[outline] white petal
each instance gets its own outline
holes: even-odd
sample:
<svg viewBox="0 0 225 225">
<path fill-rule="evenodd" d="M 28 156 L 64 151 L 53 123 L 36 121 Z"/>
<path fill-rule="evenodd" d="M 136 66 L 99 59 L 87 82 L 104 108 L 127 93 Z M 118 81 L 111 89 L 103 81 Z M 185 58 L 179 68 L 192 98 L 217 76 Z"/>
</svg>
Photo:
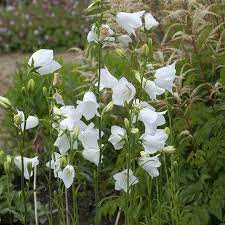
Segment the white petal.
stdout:
<svg viewBox="0 0 225 225">
<path fill-rule="evenodd" d="M 129 43 L 132 43 L 132 40 L 130 36 L 128 35 L 122 35 L 118 37 L 118 40 L 120 44 L 123 48 L 125 48 L 129 47 Z"/>
<path fill-rule="evenodd" d="M 66 134 L 61 134 L 63 135 L 58 136 L 54 144 L 54 146 L 58 147 L 61 154 L 63 154 L 69 150 L 70 148 L 70 141 Z"/>
<path fill-rule="evenodd" d="M 33 116 L 28 116 L 26 123 L 26 130 L 31 129 L 37 126 L 38 126 L 39 122 L 39 119 L 37 117 Z"/>
<path fill-rule="evenodd" d="M 88 148 L 90 149 L 84 149 L 82 152 L 83 157 L 87 160 L 93 163 L 98 166 L 99 163 L 100 151 L 99 149 L 94 149 Z"/>
<path fill-rule="evenodd" d="M 100 91 L 104 89 L 105 88 L 113 88 L 118 82 L 118 80 L 109 72 L 107 68 L 103 68 L 105 69 L 101 69 L 100 72 Z M 95 86 L 98 86 L 98 84 L 97 82 Z"/>
<path fill-rule="evenodd" d="M 61 180 L 62 178 L 62 180 L 64 184 L 67 189 L 73 184 L 73 182 L 75 175 L 75 171 L 72 165 L 68 165 L 62 170 L 64 171 L 60 171 L 58 174 L 58 176 Z"/>
<path fill-rule="evenodd" d="M 147 13 L 145 16 L 145 26 L 146 30 L 149 30 L 154 27 L 157 27 L 159 24 L 150 13 Z"/>
<path fill-rule="evenodd" d="M 59 63 L 54 60 L 52 60 L 52 61 L 45 65 L 44 65 L 40 68 L 36 70 L 40 75 L 44 75 L 49 74 L 54 72 L 62 67 Z"/>
<path fill-rule="evenodd" d="M 34 67 L 39 67 L 45 65 L 49 63 L 53 60 L 53 50 L 45 49 L 41 49 L 39 50 L 34 53 L 33 53 L 28 62 L 28 63 L 31 67 L 32 63 L 32 58 L 34 62 Z"/>
</svg>

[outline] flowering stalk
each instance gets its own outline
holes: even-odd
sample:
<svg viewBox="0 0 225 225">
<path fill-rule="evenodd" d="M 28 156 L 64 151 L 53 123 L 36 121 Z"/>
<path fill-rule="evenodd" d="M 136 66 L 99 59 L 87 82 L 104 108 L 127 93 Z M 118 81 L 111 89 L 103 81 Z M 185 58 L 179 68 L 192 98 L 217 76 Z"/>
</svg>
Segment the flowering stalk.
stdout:
<svg viewBox="0 0 225 225">
<path fill-rule="evenodd" d="M 33 185 L 34 199 L 34 204 L 35 218 L 35 224 L 38 225 L 38 219 L 37 204 L 37 196 L 36 185 L 37 171 L 37 166 L 35 166 L 34 169 L 34 180 Z"/>
</svg>

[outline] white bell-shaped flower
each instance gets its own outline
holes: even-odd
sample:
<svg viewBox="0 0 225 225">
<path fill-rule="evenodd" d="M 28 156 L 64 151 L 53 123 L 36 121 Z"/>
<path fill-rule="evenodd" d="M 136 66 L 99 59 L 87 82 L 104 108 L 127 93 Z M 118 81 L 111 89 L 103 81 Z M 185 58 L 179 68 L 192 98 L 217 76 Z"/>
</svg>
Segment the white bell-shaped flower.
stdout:
<svg viewBox="0 0 225 225">
<path fill-rule="evenodd" d="M 99 139 L 99 129 L 98 129 L 94 127 L 94 123 L 90 123 L 86 128 L 85 130 L 81 131 L 78 137 L 78 138 L 81 142 L 84 149 L 99 149 L 98 141 Z M 103 131 L 102 134 L 103 136 Z"/>
<path fill-rule="evenodd" d="M 104 42 L 104 46 L 106 46 L 108 41 L 109 44 L 109 42 L 113 42 L 115 41 L 115 37 L 113 37 L 114 33 L 112 29 L 106 24 L 102 24 L 100 28 L 100 34 L 98 38 L 97 29 L 95 25 L 92 26 L 90 31 L 89 32 L 87 36 L 87 41 L 89 42 L 93 42 L 98 43 L 99 41 Z"/>
<path fill-rule="evenodd" d="M 117 39 L 119 43 L 122 48 L 128 48 L 130 43 L 132 43 L 132 40 L 130 36 L 128 35 L 121 35 L 120 37 L 119 35 Z"/>
<path fill-rule="evenodd" d="M 33 53 L 28 62 L 29 65 L 32 66 L 32 62 L 35 68 L 37 68 L 36 71 L 38 73 L 41 75 L 44 75 L 52 73 L 61 68 L 61 65 L 53 59 L 53 50 L 45 49 L 41 49 Z"/>
<path fill-rule="evenodd" d="M 63 182 L 65 186 L 67 189 L 70 188 L 70 187 L 73 183 L 75 175 L 75 171 L 73 166 L 72 165 L 68 165 L 61 171 L 59 171 L 58 176 Z"/>
<path fill-rule="evenodd" d="M 154 152 L 160 151 L 164 148 L 166 141 L 168 137 L 168 136 L 163 129 L 157 129 L 155 133 L 155 134 L 144 133 L 141 137 L 142 143 L 145 150 L 147 152 L 151 154 L 156 153 Z"/>
<path fill-rule="evenodd" d="M 57 104 L 65 106 L 63 105 L 65 105 L 62 97 L 59 93 L 56 92 L 53 96 L 53 98 L 56 102 Z"/>
<path fill-rule="evenodd" d="M 174 81 L 176 77 L 176 72 L 175 63 L 172 63 L 174 64 L 168 66 L 157 69 L 154 76 L 155 76 L 155 80 L 154 80 L 157 86 L 161 88 L 165 89 L 171 92 L 174 85 Z"/>
<path fill-rule="evenodd" d="M 109 142 L 111 142 L 116 150 L 122 149 L 125 143 L 125 140 L 124 139 L 126 135 L 126 131 L 125 129 L 118 126 L 112 126 L 111 129 L 111 134 L 109 138 Z"/>
<path fill-rule="evenodd" d="M 136 93 L 136 90 L 133 84 L 127 81 L 128 80 L 124 77 L 122 77 L 118 82 L 116 86 L 114 86 L 112 90 L 113 90 L 112 99 L 114 105 L 123 106 L 125 101 L 129 102 L 128 103 L 132 100 Z"/>
<path fill-rule="evenodd" d="M 144 17 L 145 23 L 145 29 L 148 30 L 152 29 L 153 27 L 157 27 L 159 25 L 158 21 L 156 21 L 154 17 L 149 13 L 146 13 Z"/>
<path fill-rule="evenodd" d="M 106 67 L 100 70 L 100 91 L 104 89 L 105 88 L 111 88 L 111 89 L 115 86 L 117 85 L 118 81 L 108 70 Z M 95 86 L 98 86 L 98 83 L 96 83 Z"/>
<path fill-rule="evenodd" d="M 83 157 L 87 160 L 93 163 L 97 166 L 98 166 L 100 157 L 100 152 L 99 148 L 87 148 L 89 149 L 84 149 L 82 152 Z"/>
<path fill-rule="evenodd" d="M 61 134 L 60 132 L 54 144 L 54 146 L 58 147 L 59 148 L 59 152 L 62 154 L 63 154 L 69 150 L 70 149 L 71 141 L 72 137 L 73 139 L 73 134 L 75 134 L 71 132 L 71 140 L 65 133 Z M 78 145 L 76 140 L 73 144 L 72 149 L 77 149 Z"/>
<path fill-rule="evenodd" d="M 119 25 L 125 30 L 127 31 L 129 35 L 133 34 L 134 36 L 135 34 L 136 29 L 142 26 L 142 22 L 141 18 L 143 15 L 145 11 L 141 11 L 139 12 L 133 13 L 119 12 L 116 16 L 116 20 Z"/>
<path fill-rule="evenodd" d="M 165 91 L 164 89 L 157 86 L 154 81 L 150 81 L 150 80 L 143 79 L 143 81 L 142 86 L 145 91 L 149 96 L 152 100 L 156 100 L 158 94 L 159 95 L 160 95 L 164 93 Z"/>
<path fill-rule="evenodd" d="M 72 132 L 76 129 L 78 128 L 79 130 L 79 132 L 85 129 L 87 126 L 84 122 L 80 120 L 76 120 L 68 118 L 67 118 L 63 120 L 62 120 L 59 125 L 60 126 L 60 130 L 67 130 L 71 132 Z"/>
<path fill-rule="evenodd" d="M 33 171 L 32 169 L 39 164 L 39 162 L 38 157 L 31 158 L 23 157 L 24 173 L 24 178 L 27 179 L 31 179 L 29 178 L 33 176 Z M 21 171 L 22 171 L 22 160 L 21 156 L 17 156 L 14 158 L 14 162 L 17 168 Z M 29 171 L 28 165 L 29 163 L 31 167 L 30 166 L 31 171 Z"/>
<path fill-rule="evenodd" d="M 155 177 L 159 176 L 159 172 L 158 169 L 161 165 L 161 164 L 158 157 L 160 155 L 158 155 L 151 157 L 145 152 L 141 152 L 141 156 L 138 161 L 139 166 L 143 168 L 151 177 Z"/>
<path fill-rule="evenodd" d="M 129 170 L 129 177 L 128 175 L 128 171 L 126 168 L 125 170 L 114 175 L 113 178 L 116 182 L 115 183 L 115 190 L 123 190 L 127 193 L 131 186 L 132 185 L 134 185 L 138 183 L 138 179 L 134 176 L 132 170 Z"/>
<path fill-rule="evenodd" d="M 51 160 L 46 163 L 46 166 L 54 171 L 54 177 L 58 177 L 58 172 L 61 171 L 60 164 L 60 159 L 62 156 L 62 155 L 56 152 L 54 152 L 51 157 Z"/>
<path fill-rule="evenodd" d="M 21 123 L 20 127 L 22 131 L 24 130 L 24 128 L 27 130 L 34 128 L 39 125 L 39 119 L 35 116 L 28 116 L 25 124 L 25 116 L 23 111 L 21 111 L 17 110 L 18 114 L 16 114 L 20 117 Z M 15 125 L 17 127 L 19 127 L 16 123 Z"/>
<path fill-rule="evenodd" d="M 96 116 L 100 116 L 99 112 L 97 111 L 99 107 L 99 104 L 97 102 L 96 97 L 93 92 L 86 92 L 83 98 L 83 101 L 79 101 L 78 99 L 77 104 L 78 104 L 77 108 L 85 118 L 87 120 L 89 120 L 95 117 Z"/>
</svg>

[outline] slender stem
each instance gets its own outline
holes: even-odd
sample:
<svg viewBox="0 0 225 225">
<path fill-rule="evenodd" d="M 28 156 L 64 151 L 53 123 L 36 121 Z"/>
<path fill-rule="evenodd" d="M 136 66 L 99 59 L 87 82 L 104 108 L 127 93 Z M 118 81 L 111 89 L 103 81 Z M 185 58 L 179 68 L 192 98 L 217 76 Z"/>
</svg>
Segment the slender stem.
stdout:
<svg viewBox="0 0 225 225">
<path fill-rule="evenodd" d="M 116 218 L 115 225 L 118 225 L 121 213 L 121 209 L 119 209 L 118 213 Z"/>
<path fill-rule="evenodd" d="M 34 181 L 33 185 L 34 197 L 34 204 L 35 218 L 35 224 L 38 225 L 38 219 L 37 204 L 37 197 L 36 184 L 37 172 L 37 168 L 35 165 L 34 170 Z"/>
<path fill-rule="evenodd" d="M 66 212 L 66 224 L 69 225 L 70 224 L 69 219 L 69 211 L 68 196 L 68 192 L 66 186 L 65 189 L 65 198 Z"/>
<path fill-rule="evenodd" d="M 101 135 L 102 131 L 102 119 L 100 116 L 98 120 L 99 138 L 99 145 L 100 151 L 99 160 L 99 164 L 98 164 L 96 173 L 95 178 L 95 196 L 96 210 L 95 221 L 95 225 L 98 225 L 99 223 L 98 219 L 99 209 L 99 202 L 100 198 L 99 193 L 99 178 L 101 170 L 102 152 L 102 139 Z M 100 74 L 102 67 L 102 45 L 99 41 L 98 48 L 98 88 L 97 93 L 98 103 L 100 99 L 100 86 L 101 78 Z M 98 40 L 100 40 L 100 29 L 102 24 L 103 18 L 103 0 L 99 3 L 100 5 L 100 11 L 99 26 L 100 26 L 98 30 Z"/>
</svg>

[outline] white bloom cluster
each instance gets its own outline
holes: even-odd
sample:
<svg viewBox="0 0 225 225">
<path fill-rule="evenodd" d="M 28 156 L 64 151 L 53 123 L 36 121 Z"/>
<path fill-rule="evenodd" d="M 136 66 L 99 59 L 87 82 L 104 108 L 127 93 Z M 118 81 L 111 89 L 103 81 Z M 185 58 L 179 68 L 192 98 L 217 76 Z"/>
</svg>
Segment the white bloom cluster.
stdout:
<svg viewBox="0 0 225 225">
<path fill-rule="evenodd" d="M 156 27 L 160 24 L 155 19 L 150 13 L 145 13 L 145 11 L 139 11 L 141 12 L 130 13 L 124 12 L 120 12 L 116 15 L 115 19 L 119 26 L 120 25 L 128 34 L 128 35 L 124 34 L 117 36 L 116 36 L 114 32 L 107 24 L 103 24 L 99 27 L 98 27 L 94 24 L 89 32 L 87 36 L 87 41 L 89 42 L 102 43 L 102 47 L 106 47 L 115 42 L 119 43 L 121 47 L 126 48 L 128 47 L 131 42 L 132 44 L 132 39 L 131 35 L 136 36 L 136 31 L 139 27 L 142 30 L 146 29 L 145 30 L 149 31 L 155 27 Z M 142 21 L 142 17 L 144 18 Z"/>
</svg>

